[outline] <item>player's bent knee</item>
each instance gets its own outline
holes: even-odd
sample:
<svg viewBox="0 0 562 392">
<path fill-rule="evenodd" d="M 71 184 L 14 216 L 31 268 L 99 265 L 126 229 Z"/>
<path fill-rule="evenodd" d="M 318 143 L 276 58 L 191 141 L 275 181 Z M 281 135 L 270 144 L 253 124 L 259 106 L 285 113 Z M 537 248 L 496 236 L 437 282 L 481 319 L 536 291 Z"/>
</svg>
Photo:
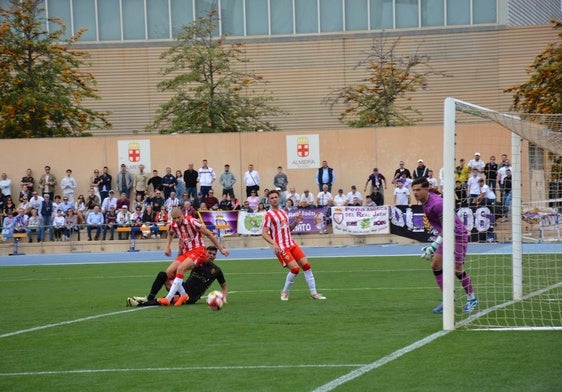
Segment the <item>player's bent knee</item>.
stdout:
<svg viewBox="0 0 562 392">
<path fill-rule="evenodd" d="M 302 267 L 303 271 L 307 271 L 311 269 L 311 267 L 310 263 L 306 262 Z"/>
<path fill-rule="evenodd" d="M 300 268 L 298 267 L 293 267 L 295 268 L 291 268 L 290 271 L 292 273 L 295 275 L 299 274 L 300 270 Z"/>
</svg>

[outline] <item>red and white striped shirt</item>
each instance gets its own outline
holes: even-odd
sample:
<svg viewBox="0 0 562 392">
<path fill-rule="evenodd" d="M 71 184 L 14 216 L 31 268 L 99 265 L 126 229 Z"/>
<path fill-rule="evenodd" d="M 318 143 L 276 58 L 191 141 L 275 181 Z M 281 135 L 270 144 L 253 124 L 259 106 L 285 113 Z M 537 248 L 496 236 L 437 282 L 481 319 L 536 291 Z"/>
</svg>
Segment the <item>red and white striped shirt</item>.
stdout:
<svg viewBox="0 0 562 392">
<path fill-rule="evenodd" d="M 294 244 L 292 237 L 287 213 L 281 209 L 271 209 L 266 212 L 264 219 L 264 227 L 267 227 L 272 238 L 277 245 L 282 249 L 288 248 Z"/>
<path fill-rule="evenodd" d="M 169 232 L 176 235 L 179 240 L 180 251 L 182 254 L 199 247 L 204 246 L 204 241 L 200 229 L 204 226 L 201 222 L 191 216 L 184 216 L 182 223 L 178 225 L 174 220 L 169 227 Z"/>
</svg>

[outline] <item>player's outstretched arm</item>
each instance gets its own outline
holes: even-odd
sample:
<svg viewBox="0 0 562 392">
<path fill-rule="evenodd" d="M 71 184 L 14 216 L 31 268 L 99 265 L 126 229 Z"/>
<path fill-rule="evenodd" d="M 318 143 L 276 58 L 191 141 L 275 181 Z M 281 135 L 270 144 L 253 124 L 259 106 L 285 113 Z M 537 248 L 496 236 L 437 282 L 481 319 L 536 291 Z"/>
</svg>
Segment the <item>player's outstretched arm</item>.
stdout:
<svg viewBox="0 0 562 392">
<path fill-rule="evenodd" d="M 224 256 L 228 256 L 229 255 L 229 251 L 222 246 L 218 240 L 210 230 L 203 226 L 200 230 L 201 234 L 205 235 L 217 248 Z"/>
</svg>

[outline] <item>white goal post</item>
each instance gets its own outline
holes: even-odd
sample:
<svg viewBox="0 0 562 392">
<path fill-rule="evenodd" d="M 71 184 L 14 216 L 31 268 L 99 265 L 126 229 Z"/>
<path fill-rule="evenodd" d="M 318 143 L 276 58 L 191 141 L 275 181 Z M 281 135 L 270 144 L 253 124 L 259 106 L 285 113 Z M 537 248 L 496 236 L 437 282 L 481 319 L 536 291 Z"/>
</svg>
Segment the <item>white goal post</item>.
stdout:
<svg viewBox="0 0 562 392">
<path fill-rule="evenodd" d="M 532 145 L 552 156 L 562 156 L 562 115 L 517 115 L 499 112 L 453 98 L 447 98 L 444 103 L 443 156 L 443 169 L 445 180 L 443 184 L 444 211 L 443 224 L 443 329 L 450 330 L 462 326 L 490 329 L 562 329 L 562 255 L 562 245 L 560 241 L 559 212 L 553 207 L 554 226 L 558 231 L 558 241 L 547 244 L 542 240 L 543 230 L 532 246 L 524 241 L 523 233 L 531 232 L 541 225 L 526 225 L 522 217 L 523 207 L 528 200 L 523 201 L 521 187 L 530 187 L 530 179 L 524 178 L 522 157 L 526 157 L 525 175 L 529 175 L 529 157 L 523 154 L 523 146 Z M 455 290 L 457 280 L 454 273 L 454 222 L 456 213 L 455 182 L 448 179 L 455 179 L 458 158 L 459 123 L 462 117 L 484 122 L 498 124 L 511 132 L 511 202 L 509 206 L 509 222 L 504 225 L 510 229 L 508 240 L 496 242 L 495 232 L 488 243 L 479 245 L 471 243 L 469 249 L 480 246 L 490 255 L 485 256 L 471 255 L 464 267 L 471 275 L 479 303 L 478 308 L 469 314 L 463 314 L 459 310 L 460 295 L 463 289 Z M 475 141 L 485 151 L 493 151 L 497 144 L 492 140 L 488 141 L 481 137 Z M 496 209 L 504 207 L 495 205 L 490 215 L 492 231 L 496 225 Z M 552 200 L 542 200 L 537 206 L 553 205 Z M 546 161 L 546 157 L 540 156 L 532 159 Z M 509 248 L 510 252 L 500 254 L 500 250 Z M 505 200 L 502 193 L 501 204 Z M 537 188 L 541 186 L 537 180 Z"/>
</svg>

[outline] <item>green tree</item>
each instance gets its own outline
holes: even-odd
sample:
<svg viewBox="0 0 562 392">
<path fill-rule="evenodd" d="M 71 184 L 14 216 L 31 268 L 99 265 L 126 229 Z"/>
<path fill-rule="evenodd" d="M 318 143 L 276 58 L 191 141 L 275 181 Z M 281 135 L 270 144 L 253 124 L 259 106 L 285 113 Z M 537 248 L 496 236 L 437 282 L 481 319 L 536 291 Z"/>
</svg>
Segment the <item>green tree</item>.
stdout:
<svg viewBox="0 0 562 392">
<path fill-rule="evenodd" d="M 64 40 L 65 26 L 58 18 L 43 18 L 42 0 L 10 0 L 7 7 L 0 7 L 0 138 L 64 137 L 89 135 L 85 131 L 94 128 L 105 128 L 110 126 L 103 113 L 89 109 L 82 105 L 84 99 L 98 99 L 94 77 L 91 73 L 80 71 L 88 56 L 85 52 L 72 50 L 71 46 L 80 38 L 83 30 Z M 56 25 L 55 31 L 47 32 L 44 28 L 48 22 L 51 28 Z"/>
<path fill-rule="evenodd" d="M 184 26 L 177 37 L 176 44 L 161 54 L 161 58 L 167 60 L 167 66 L 161 70 L 161 75 L 171 77 L 162 81 L 157 85 L 160 91 L 174 93 L 173 97 L 160 107 L 153 123 L 146 130 L 157 130 L 161 133 L 195 133 L 236 132 L 266 130 L 276 130 L 276 126 L 266 119 L 282 112 L 271 104 L 273 98 L 265 89 L 265 81 L 259 76 L 245 70 L 248 60 L 242 43 L 227 43 L 224 37 L 216 37 L 216 11 L 212 11 L 208 16 L 198 18 L 192 25 Z"/>
<path fill-rule="evenodd" d="M 340 121 L 351 127 L 402 126 L 411 125 L 422 120 L 420 111 L 407 104 L 411 99 L 410 94 L 415 92 L 419 89 L 426 89 L 428 77 L 432 75 L 448 76 L 443 72 L 436 72 L 429 66 L 429 56 L 418 53 L 419 47 L 413 55 L 399 55 L 397 49 L 400 39 L 395 39 L 390 43 L 386 37 L 374 41 L 365 59 L 359 62 L 354 68 L 364 70 L 367 77 L 363 79 L 357 84 L 348 86 L 334 90 L 322 101 L 329 105 L 332 112 L 337 107 L 340 112 L 338 117 Z M 399 99 L 403 100 L 406 104 L 400 106 Z"/>
<path fill-rule="evenodd" d="M 562 42 L 550 43 L 547 48 L 537 55 L 533 63 L 526 70 L 530 77 L 528 81 L 517 86 L 511 86 L 503 91 L 513 93 L 513 100 L 512 105 L 514 110 L 526 113 L 541 114 L 558 114 L 562 113 Z M 558 29 L 562 28 L 562 22 L 552 20 L 553 28 Z M 558 37 L 562 40 L 562 33 L 558 33 Z"/>
</svg>

